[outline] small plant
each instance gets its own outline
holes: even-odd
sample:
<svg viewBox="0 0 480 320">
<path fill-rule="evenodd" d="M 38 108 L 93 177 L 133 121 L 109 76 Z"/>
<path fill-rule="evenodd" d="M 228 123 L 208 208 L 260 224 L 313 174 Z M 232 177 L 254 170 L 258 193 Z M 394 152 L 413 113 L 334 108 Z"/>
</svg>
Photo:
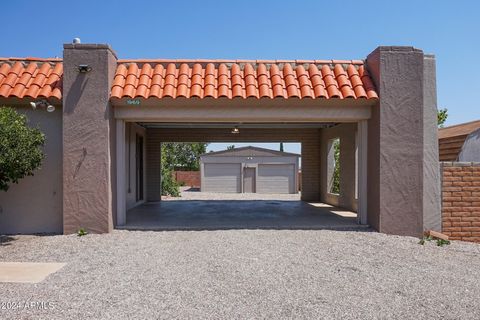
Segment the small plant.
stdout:
<svg viewBox="0 0 480 320">
<path fill-rule="evenodd" d="M 419 242 L 420 245 L 423 245 L 427 242 L 425 241 L 430 241 L 434 239 L 430 236 L 424 236 Z"/>
<path fill-rule="evenodd" d="M 450 245 L 451 242 L 448 240 L 441 239 L 437 239 L 436 242 L 437 246 L 441 246 L 441 247 L 445 245 Z"/>
<path fill-rule="evenodd" d="M 79 237 L 87 235 L 88 233 L 84 228 L 80 228 L 77 232 L 77 236 L 79 236 Z"/>
<path fill-rule="evenodd" d="M 451 242 L 449 240 L 441 239 L 439 238 L 435 239 L 431 236 L 424 236 L 419 242 L 420 245 L 423 245 L 428 241 L 436 240 L 437 247 L 438 246 L 442 247 L 446 245 L 450 245 Z"/>
</svg>

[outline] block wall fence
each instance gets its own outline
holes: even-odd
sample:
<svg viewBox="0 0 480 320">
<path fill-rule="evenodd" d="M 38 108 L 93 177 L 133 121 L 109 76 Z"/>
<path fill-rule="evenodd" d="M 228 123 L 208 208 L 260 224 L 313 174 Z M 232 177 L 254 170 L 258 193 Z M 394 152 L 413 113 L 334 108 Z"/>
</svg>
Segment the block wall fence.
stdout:
<svg viewBox="0 0 480 320">
<path fill-rule="evenodd" d="M 174 171 L 173 174 L 174 179 L 178 182 L 184 184 L 184 186 L 194 187 L 199 188 L 201 183 L 200 178 L 200 171 Z"/>
<path fill-rule="evenodd" d="M 464 162 L 440 162 L 442 181 L 442 232 L 447 235 L 453 240 L 460 240 L 480 243 L 480 163 Z"/>
</svg>

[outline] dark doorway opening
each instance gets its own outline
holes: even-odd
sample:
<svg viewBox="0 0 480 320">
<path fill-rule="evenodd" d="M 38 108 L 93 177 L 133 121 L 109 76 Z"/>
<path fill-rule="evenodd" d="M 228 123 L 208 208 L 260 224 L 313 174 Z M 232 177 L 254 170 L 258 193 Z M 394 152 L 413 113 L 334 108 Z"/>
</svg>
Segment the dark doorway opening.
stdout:
<svg viewBox="0 0 480 320">
<path fill-rule="evenodd" d="M 143 175 L 144 170 L 143 166 L 144 162 L 143 158 L 144 150 L 144 141 L 143 137 L 137 134 L 136 137 L 136 157 L 135 155 L 136 161 L 136 201 L 140 201 L 143 200 L 144 196 L 144 189 L 143 191 L 144 181 L 143 182 L 144 173 Z"/>
</svg>

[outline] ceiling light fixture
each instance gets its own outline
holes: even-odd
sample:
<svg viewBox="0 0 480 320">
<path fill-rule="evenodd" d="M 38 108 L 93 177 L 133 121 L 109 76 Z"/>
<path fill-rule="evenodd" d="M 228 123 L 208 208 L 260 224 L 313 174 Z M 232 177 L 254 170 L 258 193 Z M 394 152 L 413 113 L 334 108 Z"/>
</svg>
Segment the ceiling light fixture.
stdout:
<svg viewBox="0 0 480 320">
<path fill-rule="evenodd" d="M 236 126 L 232 129 L 231 133 L 234 134 L 239 134 L 240 132 L 238 127 Z"/>
</svg>

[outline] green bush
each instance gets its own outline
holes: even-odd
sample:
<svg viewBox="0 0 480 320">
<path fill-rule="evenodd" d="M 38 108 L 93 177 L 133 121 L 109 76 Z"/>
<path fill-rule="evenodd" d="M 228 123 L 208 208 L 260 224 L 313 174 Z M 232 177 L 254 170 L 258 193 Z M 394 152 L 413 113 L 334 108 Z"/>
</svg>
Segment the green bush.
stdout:
<svg viewBox="0 0 480 320">
<path fill-rule="evenodd" d="M 174 151 L 172 145 L 173 144 L 166 143 L 162 144 L 161 153 L 161 195 L 168 195 L 176 197 L 180 196 L 179 186 L 173 177 L 173 173 L 174 163 L 173 159 L 174 155 Z"/>
<path fill-rule="evenodd" d="M 166 166 L 162 166 L 161 181 L 161 195 L 169 195 L 174 197 L 178 197 L 180 196 L 179 185 L 175 180 L 173 177 L 173 173 L 172 169 Z"/>
<path fill-rule="evenodd" d="M 26 176 L 33 176 L 36 169 L 40 167 L 44 156 L 42 148 L 45 142 L 45 136 L 38 128 L 32 128 L 27 125 L 27 117 L 12 108 L 6 107 L 0 107 L 0 190 L 7 191 L 12 183 L 17 183 L 22 178 Z"/>
</svg>

